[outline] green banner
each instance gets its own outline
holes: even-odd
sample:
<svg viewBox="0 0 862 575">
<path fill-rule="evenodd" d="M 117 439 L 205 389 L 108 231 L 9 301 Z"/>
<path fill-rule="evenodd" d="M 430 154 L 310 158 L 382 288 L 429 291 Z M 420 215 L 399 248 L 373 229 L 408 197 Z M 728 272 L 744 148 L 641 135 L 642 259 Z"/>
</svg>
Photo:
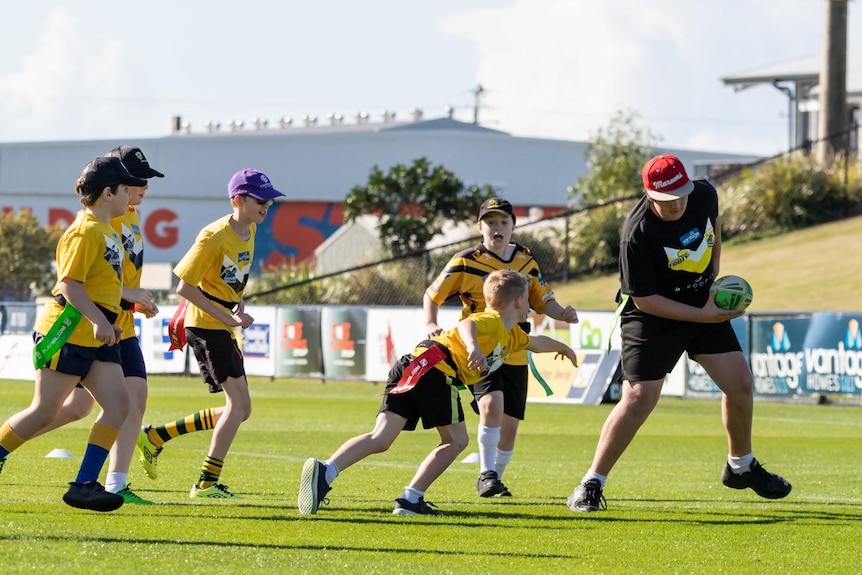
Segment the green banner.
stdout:
<svg viewBox="0 0 862 575">
<path fill-rule="evenodd" d="M 54 356 L 66 342 L 80 321 L 83 316 L 77 309 L 67 302 L 62 312 L 43 338 L 34 347 L 32 356 L 34 368 L 38 370 L 51 360 Z"/>
</svg>

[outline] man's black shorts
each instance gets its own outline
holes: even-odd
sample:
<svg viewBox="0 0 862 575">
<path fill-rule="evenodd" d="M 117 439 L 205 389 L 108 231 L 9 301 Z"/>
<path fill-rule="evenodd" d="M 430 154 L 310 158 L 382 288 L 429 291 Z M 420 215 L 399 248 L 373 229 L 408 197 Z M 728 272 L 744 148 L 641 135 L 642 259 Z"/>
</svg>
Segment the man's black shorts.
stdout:
<svg viewBox="0 0 862 575">
<path fill-rule="evenodd" d="M 629 382 L 649 381 L 662 379 L 671 372 L 684 351 L 693 359 L 700 354 L 714 354 L 741 351 L 741 347 L 729 321 L 718 323 L 703 323 L 685 322 L 650 316 L 642 318 L 624 318 L 621 324 L 623 377 Z"/>
</svg>

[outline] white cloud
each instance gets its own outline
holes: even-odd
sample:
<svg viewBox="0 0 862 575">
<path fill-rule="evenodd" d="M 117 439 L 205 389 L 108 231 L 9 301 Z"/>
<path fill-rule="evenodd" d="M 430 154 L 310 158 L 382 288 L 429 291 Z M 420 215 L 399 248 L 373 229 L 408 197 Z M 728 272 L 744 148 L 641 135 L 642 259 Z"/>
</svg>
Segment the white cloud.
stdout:
<svg viewBox="0 0 862 575">
<path fill-rule="evenodd" d="M 584 140 L 603 127 L 617 110 L 636 110 L 645 125 L 662 136 L 666 146 L 742 152 L 771 153 L 786 144 L 786 98 L 770 87 L 737 94 L 720 82 L 720 77 L 774 62 L 806 56 L 819 50 L 820 25 L 811 23 L 820 8 L 793 1 L 782 12 L 785 0 L 729 0 L 719 3 L 676 0 L 615 0 L 611 2 L 587 0 L 517 0 L 509 5 L 456 14 L 443 21 L 442 29 L 474 43 L 479 54 L 478 78 L 487 92 L 480 121 L 516 134 Z"/>
<path fill-rule="evenodd" d="M 124 52 L 121 43 L 101 30 L 86 30 L 69 10 L 60 6 L 50 12 L 33 50 L 21 59 L 18 70 L 0 76 L 0 120 L 4 125 L 4 132 L 9 139 L 34 140 L 51 133 L 52 137 L 71 137 L 95 127 L 97 132 L 105 133 L 105 126 L 116 122 L 119 117 L 119 107 L 111 100 L 130 82 L 124 61 Z"/>
</svg>

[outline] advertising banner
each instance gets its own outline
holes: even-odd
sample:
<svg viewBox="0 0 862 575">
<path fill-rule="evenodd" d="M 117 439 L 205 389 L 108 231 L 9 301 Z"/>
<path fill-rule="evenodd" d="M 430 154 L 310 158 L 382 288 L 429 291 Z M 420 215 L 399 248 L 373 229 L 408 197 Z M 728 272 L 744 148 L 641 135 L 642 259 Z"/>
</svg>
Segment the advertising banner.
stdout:
<svg viewBox="0 0 862 575">
<path fill-rule="evenodd" d="M 323 356 L 324 371 L 326 378 L 339 379 L 365 379 L 366 331 L 367 308 L 361 307 L 323 307 L 321 313 L 321 339 L 324 351 Z"/>
<path fill-rule="evenodd" d="M 35 370 L 33 366 L 32 354 L 34 346 L 32 336 L 32 325 L 28 335 L 0 335 L 0 379 L 27 380 L 35 380 Z"/>
<path fill-rule="evenodd" d="M 321 340 L 321 312 L 319 307 L 292 307 L 279 306 L 277 315 L 278 335 L 276 339 L 276 354 L 275 373 L 276 377 L 323 377 L 323 358 Z"/>
<path fill-rule="evenodd" d="M 860 329 L 862 314 L 822 313 L 815 313 L 812 317 L 803 345 L 805 369 L 805 376 L 801 387 L 804 391 L 815 394 L 839 394 L 862 395 L 862 333 Z"/>
<path fill-rule="evenodd" d="M 5 335 L 32 335 L 37 313 L 39 306 L 34 303 L 0 303 L 0 334 Z"/>
<path fill-rule="evenodd" d="M 804 351 L 805 336 L 810 324 L 810 315 L 801 316 L 768 316 L 751 318 L 752 325 L 751 332 L 750 362 L 754 379 L 754 390 L 756 394 L 788 396 L 800 393 L 805 390 Z"/>
<path fill-rule="evenodd" d="M 246 374 L 250 376 L 261 376 L 270 377 L 274 376 L 276 369 L 276 308 L 272 306 L 254 306 L 250 305 L 245 307 L 245 311 L 254 318 L 254 323 L 246 329 L 242 330 L 238 329 L 237 334 L 238 343 L 243 355 Z"/>
<path fill-rule="evenodd" d="M 188 349 L 169 351 L 170 343 L 168 335 L 168 325 L 178 305 L 159 305 L 159 313 L 156 317 L 148 319 L 139 314 L 135 314 L 135 328 L 141 342 L 142 352 L 148 373 L 158 374 L 169 373 L 186 373 L 186 354 Z"/>
<path fill-rule="evenodd" d="M 575 324 L 570 324 L 571 339 L 566 342 L 575 350 L 601 350 L 605 351 L 609 349 L 608 343 L 610 338 L 610 348 L 617 349 L 621 348 L 619 329 L 616 320 L 616 314 L 611 311 L 578 311 L 579 322 Z"/>
<path fill-rule="evenodd" d="M 615 313 L 607 311 L 578 311 L 579 323 L 570 324 L 539 314 L 529 316 L 532 326 L 531 335 L 545 335 L 566 343 L 577 352 L 579 366 L 575 367 L 567 360 L 554 360 L 554 354 L 532 354 L 533 368 L 553 392 L 549 396 L 531 368 L 529 377 L 528 401 L 580 403 L 599 404 L 619 362 L 619 333 L 614 327 Z M 616 349 L 608 351 L 608 341 L 616 342 Z"/>
<path fill-rule="evenodd" d="M 428 336 L 423 309 L 414 307 L 370 307 L 367 314 L 366 345 L 366 380 L 377 382 L 385 382 L 393 362 L 403 355 L 409 353 Z M 456 327 L 460 315 L 460 308 L 448 306 L 438 309 L 438 325 L 445 330 Z"/>
<path fill-rule="evenodd" d="M 567 361 L 555 361 L 552 354 L 533 354 L 533 361 L 541 376 L 552 390 L 554 394 L 547 396 L 545 390 L 532 377 L 528 389 L 528 401 L 591 404 L 600 404 L 607 388 L 611 382 L 619 361 L 619 350 L 609 351 L 577 351 L 579 367 L 574 367 Z"/>
</svg>

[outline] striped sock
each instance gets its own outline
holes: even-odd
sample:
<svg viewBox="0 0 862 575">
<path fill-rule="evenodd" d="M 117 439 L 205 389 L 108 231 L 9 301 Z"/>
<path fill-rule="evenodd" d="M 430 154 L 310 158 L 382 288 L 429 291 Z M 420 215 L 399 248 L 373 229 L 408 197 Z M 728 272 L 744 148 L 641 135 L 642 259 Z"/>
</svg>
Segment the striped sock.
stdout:
<svg viewBox="0 0 862 575">
<path fill-rule="evenodd" d="M 218 481 L 223 467 L 223 461 L 207 456 L 204 461 L 197 484 L 199 489 L 206 489 Z"/>
<path fill-rule="evenodd" d="M 214 428 L 221 414 L 221 408 L 208 408 L 182 418 L 170 423 L 158 426 L 150 427 L 147 431 L 148 438 L 153 445 L 157 447 L 161 447 L 168 441 L 176 438 L 182 435 L 199 431 L 209 430 Z"/>
</svg>

